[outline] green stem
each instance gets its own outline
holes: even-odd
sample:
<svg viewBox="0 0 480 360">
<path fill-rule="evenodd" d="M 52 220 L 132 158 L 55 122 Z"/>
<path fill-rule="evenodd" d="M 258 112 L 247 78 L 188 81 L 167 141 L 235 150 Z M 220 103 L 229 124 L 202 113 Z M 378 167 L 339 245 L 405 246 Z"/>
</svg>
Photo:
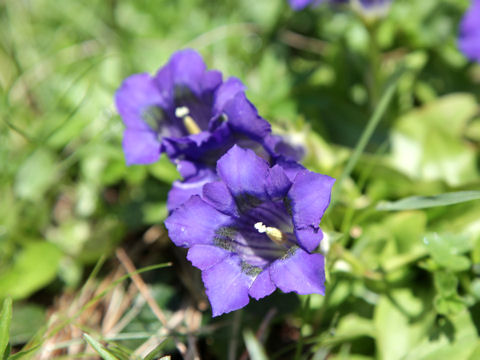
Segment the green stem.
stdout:
<svg viewBox="0 0 480 360">
<path fill-rule="evenodd" d="M 299 339 L 297 343 L 296 350 L 294 358 L 294 360 L 300 360 L 302 353 L 304 342 L 304 338 L 302 332 L 302 325 L 305 324 L 308 318 L 308 314 L 310 309 L 310 297 L 308 294 L 302 306 L 302 322 L 300 326 L 300 330 Z"/>
<path fill-rule="evenodd" d="M 386 89 L 380 101 L 373 114 L 369 120 L 354 150 L 336 184 L 333 193 L 332 200 L 332 204 L 337 200 L 341 185 L 346 178 L 350 175 L 367 145 L 380 121 L 383 117 L 393 97 L 400 74 L 404 72 L 402 70 L 399 75 L 395 76 Z"/>
<path fill-rule="evenodd" d="M 382 86 L 381 81 L 381 53 L 377 41 L 377 23 L 366 24 L 369 35 L 369 70 L 367 74 L 367 84 L 370 94 L 370 103 L 372 112 L 376 107 L 379 101 Z"/>
</svg>

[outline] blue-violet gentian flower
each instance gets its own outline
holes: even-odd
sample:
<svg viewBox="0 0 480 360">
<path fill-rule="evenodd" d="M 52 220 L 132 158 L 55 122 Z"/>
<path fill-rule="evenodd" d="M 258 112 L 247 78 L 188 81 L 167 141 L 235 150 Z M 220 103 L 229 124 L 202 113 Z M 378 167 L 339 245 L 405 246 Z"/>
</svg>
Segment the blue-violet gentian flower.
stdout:
<svg viewBox="0 0 480 360">
<path fill-rule="evenodd" d="M 271 132 L 270 124 L 259 116 L 255 108 L 247 99 L 244 92 L 245 86 L 237 79 L 232 77 L 223 82 L 220 71 L 208 70 L 200 55 L 195 50 L 187 49 L 175 53 L 165 65 L 153 76 L 147 73 L 132 75 L 126 79 L 116 93 L 116 105 L 126 127 L 123 140 L 123 147 L 127 164 L 147 164 L 157 161 L 162 152 L 166 152 L 172 161 L 191 161 L 195 163 L 215 166 L 216 161 L 234 144 L 244 139 L 248 141 L 260 141 Z"/>
<path fill-rule="evenodd" d="M 350 0 L 289 0 L 290 7 L 295 11 L 298 11 L 303 9 L 310 5 L 315 6 L 325 2 L 336 4 L 345 3 L 349 1 Z"/>
<path fill-rule="evenodd" d="M 202 196 L 194 195 L 184 204 L 172 212 L 165 222 L 170 237 L 177 246 L 189 248 L 187 257 L 194 266 L 202 270 L 202 277 L 214 317 L 243 307 L 249 303 L 249 297 L 260 299 L 272 293 L 277 287 L 284 292 L 294 291 L 300 294 L 325 293 L 324 255 L 313 252 L 318 246 L 323 236 L 319 223 L 329 203 L 334 179 L 328 176 L 314 173 L 300 166 L 294 169 L 277 164 L 272 167 L 263 159 L 250 150 L 235 145 L 216 163 L 219 180 L 204 184 Z"/>
<path fill-rule="evenodd" d="M 280 157 L 298 162 L 303 155 L 303 149 L 293 147 L 280 137 L 272 134 L 269 123 L 258 115 L 256 108 L 246 98 L 244 85 L 237 79 L 232 77 L 223 82 L 221 72 L 207 69 L 200 55 L 193 50 L 189 49 L 176 52 L 165 66 L 153 77 L 146 73 L 132 75 L 126 79 L 116 93 L 116 106 L 126 126 L 123 141 L 123 147 L 127 164 L 147 164 L 157 161 L 161 153 L 165 152 L 175 163 L 184 180 L 174 182 L 168 197 L 167 206 L 170 211 L 176 208 L 195 194 L 200 194 L 204 184 L 217 179 L 215 168 L 217 160 L 235 144 L 252 149 L 272 163 Z"/>
<path fill-rule="evenodd" d="M 388 12 L 390 5 L 393 0 L 289 0 L 290 5 L 292 9 L 296 11 L 301 10 L 310 5 L 315 6 L 323 2 L 327 2 L 334 5 L 341 4 L 346 4 L 350 3 L 353 9 L 355 10 L 363 16 L 368 19 L 374 19 L 384 17 Z"/>
<path fill-rule="evenodd" d="M 480 62 L 480 0 L 473 0 L 471 5 L 465 14 L 461 22 L 460 27 L 460 31 L 458 43 L 460 49 L 465 56 L 471 60 L 475 61 Z"/>
</svg>

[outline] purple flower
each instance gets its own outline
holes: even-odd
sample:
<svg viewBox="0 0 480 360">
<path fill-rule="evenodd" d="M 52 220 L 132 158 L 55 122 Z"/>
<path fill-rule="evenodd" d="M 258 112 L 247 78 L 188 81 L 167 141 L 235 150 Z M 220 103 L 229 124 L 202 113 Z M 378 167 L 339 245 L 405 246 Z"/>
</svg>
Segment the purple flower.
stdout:
<svg viewBox="0 0 480 360">
<path fill-rule="evenodd" d="M 207 69 L 200 55 L 193 50 L 187 49 L 175 53 L 166 65 L 159 70 L 153 77 L 146 73 L 132 75 L 126 79 L 116 93 L 116 105 L 126 127 L 124 134 L 123 143 L 127 164 L 147 164 L 157 161 L 162 152 L 166 152 L 171 159 L 177 161 L 187 160 L 201 164 L 214 166 L 219 157 L 225 153 L 232 145 L 242 140 L 260 141 L 271 132 L 268 122 L 260 117 L 255 108 L 247 99 L 244 93 L 245 87 L 237 78 L 230 78 L 223 83 L 221 72 Z"/>
<path fill-rule="evenodd" d="M 301 10 L 310 5 L 315 6 L 316 6 L 323 2 L 327 2 L 336 4 L 348 2 L 350 0 L 289 0 L 290 7 L 294 10 L 297 11 Z"/>
<path fill-rule="evenodd" d="M 291 163 L 280 163 L 272 167 L 251 150 L 235 146 L 217 162 L 218 181 L 205 183 L 202 196 L 193 196 L 169 216 L 165 223 L 172 241 L 178 246 L 189 248 L 187 258 L 202 271 L 202 278 L 215 316 L 241 308 L 248 304 L 250 297 L 259 299 L 271 294 L 277 287 L 285 292 L 295 291 L 299 294 L 324 293 L 324 256 L 318 253 L 312 253 L 318 246 L 324 234 L 319 227 L 322 216 L 329 204 L 333 178 L 308 171 L 299 165 L 293 167 Z"/>
<path fill-rule="evenodd" d="M 459 43 L 459 47 L 462 52 L 465 56 L 471 60 L 475 61 L 480 62 L 480 0 L 473 0 L 471 6 L 465 14 L 461 22 L 460 26 Z"/>
<path fill-rule="evenodd" d="M 310 5 L 315 6 L 323 2 L 327 2 L 334 5 L 338 4 L 342 4 L 349 3 L 354 9 L 367 18 L 376 18 L 385 16 L 389 10 L 390 4 L 393 0 L 289 0 L 290 5 L 292 9 L 296 11 L 301 10 Z"/>
<path fill-rule="evenodd" d="M 177 168 L 185 180 L 179 180 L 174 182 L 171 189 L 168 194 L 167 205 L 168 210 L 172 211 L 184 203 L 193 195 L 201 195 L 205 184 L 219 179 L 215 166 L 202 164 L 186 160 L 177 161 Z M 297 162 L 303 158 L 305 150 L 300 146 L 295 146 L 289 143 L 283 138 L 277 135 L 268 134 L 261 142 L 245 139 L 236 139 L 235 144 L 239 145 L 244 148 L 248 148 L 252 150 L 259 156 L 271 165 L 280 164 L 286 169 L 293 169 L 289 171 L 296 171 L 301 166 Z M 219 155 L 223 155 L 229 149 L 225 149 L 224 153 Z M 235 145 L 228 143 L 229 147 Z"/>
</svg>

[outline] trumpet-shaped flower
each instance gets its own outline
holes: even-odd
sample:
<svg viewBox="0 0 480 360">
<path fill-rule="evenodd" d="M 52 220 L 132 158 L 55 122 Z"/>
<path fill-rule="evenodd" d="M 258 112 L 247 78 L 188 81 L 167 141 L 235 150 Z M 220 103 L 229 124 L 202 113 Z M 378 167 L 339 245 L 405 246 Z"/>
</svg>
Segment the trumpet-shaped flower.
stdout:
<svg viewBox="0 0 480 360">
<path fill-rule="evenodd" d="M 319 226 L 322 216 L 329 204 L 333 178 L 308 171 L 302 167 L 279 163 L 272 167 L 263 159 L 250 150 L 235 146 L 217 162 L 218 180 L 204 184 L 202 196 L 194 195 L 168 217 L 165 223 L 172 241 L 178 246 L 189 248 L 187 258 L 202 271 L 202 277 L 214 316 L 244 307 L 251 297 L 259 299 L 269 295 L 277 288 L 285 292 L 295 291 L 299 294 L 324 293 L 324 256 L 314 252 L 324 235 Z"/>
<path fill-rule="evenodd" d="M 200 55 L 193 50 L 187 49 L 175 53 L 166 65 L 159 70 L 154 77 L 146 73 L 132 75 L 126 79 L 116 93 L 116 105 L 126 127 L 123 140 L 123 147 L 127 164 L 147 164 L 157 161 L 162 152 L 166 152 L 171 159 L 177 161 L 186 160 L 201 164 L 214 166 L 219 157 L 223 154 L 234 144 L 242 140 L 259 142 L 271 132 L 269 122 L 260 117 L 255 108 L 246 98 L 244 85 L 236 78 L 230 78 L 223 82 L 221 72 L 207 69 Z"/>
</svg>

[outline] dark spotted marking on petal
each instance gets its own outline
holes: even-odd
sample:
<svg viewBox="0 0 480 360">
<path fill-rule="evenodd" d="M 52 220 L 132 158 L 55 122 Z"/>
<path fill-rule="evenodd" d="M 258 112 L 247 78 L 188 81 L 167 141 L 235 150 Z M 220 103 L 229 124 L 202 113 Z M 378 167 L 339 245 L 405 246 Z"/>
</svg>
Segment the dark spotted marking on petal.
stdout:
<svg viewBox="0 0 480 360">
<path fill-rule="evenodd" d="M 236 196 L 235 199 L 236 204 L 239 210 L 243 213 L 262 204 L 262 200 L 258 198 L 253 195 L 247 193 L 243 193 Z"/>
<path fill-rule="evenodd" d="M 287 197 L 285 198 L 284 199 L 284 205 L 287 212 L 290 217 L 293 216 L 292 206 L 291 203 L 291 199 Z"/>
<path fill-rule="evenodd" d="M 244 261 L 242 261 L 241 264 L 241 271 L 247 275 L 250 276 L 256 276 L 260 274 L 263 270 L 259 267 L 254 266 L 249 264 Z"/>
<path fill-rule="evenodd" d="M 235 250 L 233 243 L 233 239 L 236 233 L 236 231 L 233 227 L 229 227 L 228 226 L 224 227 L 220 227 L 220 228 L 216 230 L 215 235 L 213 240 L 214 244 L 215 245 L 228 251 L 234 252 L 233 251 Z"/>
<path fill-rule="evenodd" d="M 294 255 L 297 250 L 299 247 L 295 245 L 295 246 L 290 247 L 287 251 L 281 258 L 281 260 L 285 260 L 289 258 Z"/>
<path fill-rule="evenodd" d="M 144 121 L 149 125 L 152 130 L 156 132 L 160 132 L 161 124 L 165 122 L 168 122 L 168 118 L 165 113 L 163 109 L 157 106 L 152 105 L 145 108 L 142 112 L 141 116 Z"/>
</svg>

